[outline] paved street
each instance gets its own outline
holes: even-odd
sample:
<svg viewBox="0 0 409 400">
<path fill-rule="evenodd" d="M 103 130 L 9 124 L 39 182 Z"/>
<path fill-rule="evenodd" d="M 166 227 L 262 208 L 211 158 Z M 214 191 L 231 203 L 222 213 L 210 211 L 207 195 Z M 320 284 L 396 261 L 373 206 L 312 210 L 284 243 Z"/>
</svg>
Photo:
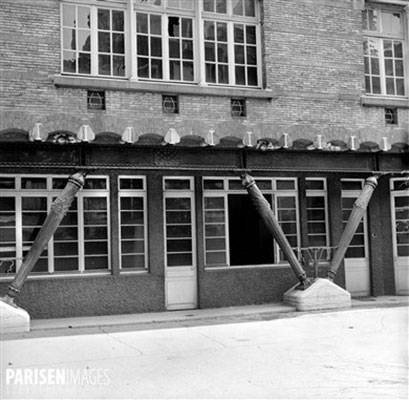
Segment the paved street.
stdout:
<svg viewBox="0 0 409 400">
<path fill-rule="evenodd" d="M 361 399 L 408 399 L 408 307 L 364 309 L 326 313 L 304 314 L 290 318 L 212 325 L 115 332 L 111 329 L 94 333 L 5 340 L 1 344 L 1 369 L 2 373 L 1 398 L 210 398 Z"/>
</svg>

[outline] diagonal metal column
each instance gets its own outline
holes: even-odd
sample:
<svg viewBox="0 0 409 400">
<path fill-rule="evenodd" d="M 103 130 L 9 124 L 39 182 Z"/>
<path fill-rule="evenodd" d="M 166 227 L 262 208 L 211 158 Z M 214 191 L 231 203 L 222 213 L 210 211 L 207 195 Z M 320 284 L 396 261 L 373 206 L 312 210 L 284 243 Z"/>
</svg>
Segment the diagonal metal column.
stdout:
<svg viewBox="0 0 409 400">
<path fill-rule="evenodd" d="M 303 268 L 297 258 L 286 237 L 279 224 L 277 219 L 272 210 L 269 204 L 257 186 L 254 179 L 249 174 L 244 174 L 242 177 L 242 184 L 246 189 L 258 214 L 263 221 L 270 234 L 272 235 L 279 245 L 297 278 L 301 283 L 301 289 L 307 287 L 310 283 Z"/>
<path fill-rule="evenodd" d="M 355 202 L 347 223 L 344 230 L 331 263 L 328 273 L 328 279 L 333 281 L 340 266 L 350 243 L 358 227 L 360 222 L 364 215 L 373 193 L 377 186 L 377 177 L 373 176 L 366 179 L 364 187 L 361 193 Z"/>
<path fill-rule="evenodd" d="M 65 215 L 78 191 L 82 188 L 85 182 L 85 173 L 79 172 L 71 176 L 62 192 L 52 204 L 46 219 L 35 240 L 17 273 L 14 279 L 9 286 L 7 294 L 2 300 L 14 306 L 14 300 L 21 290 L 26 280 L 28 275 L 38 260 L 45 247 L 55 232 Z"/>
</svg>

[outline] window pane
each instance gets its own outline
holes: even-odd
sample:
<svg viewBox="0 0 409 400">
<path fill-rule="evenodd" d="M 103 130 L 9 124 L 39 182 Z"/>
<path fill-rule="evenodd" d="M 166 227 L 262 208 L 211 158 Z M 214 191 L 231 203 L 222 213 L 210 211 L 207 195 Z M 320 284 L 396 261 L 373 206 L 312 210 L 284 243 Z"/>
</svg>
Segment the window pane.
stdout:
<svg viewBox="0 0 409 400">
<path fill-rule="evenodd" d="M 258 64 L 257 63 L 257 60 L 256 47 L 251 46 L 247 46 L 247 64 L 254 65 Z"/>
<path fill-rule="evenodd" d="M 380 78 L 374 77 L 372 79 L 372 90 L 374 94 L 378 94 L 381 93 L 380 80 Z"/>
<path fill-rule="evenodd" d="M 188 59 L 193 60 L 193 42 L 190 40 L 183 40 L 182 43 L 182 49 L 183 53 L 182 56 L 184 59 Z"/>
<path fill-rule="evenodd" d="M 193 81 L 194 77 L 194 70 L 193 63 L 189 62 L 184 62 L 183 65 L 183 80 L 188 81 Z"/>
<path fill-rule="evenodd" d="M 388 40 L 384 40 L 383 42 L 384 48 L 384 56 L 387 57 L 391 57 L 393 56 L 392 47 L 392 41 Z"/>
<path fill-rule="evenodd" d="M 225 265 L 227 261 L 226 260 L 226 253 L 224 252 L 206 252 L 206 264 L 211 265 Z"/>
<path fill-rule="evenodd" d="M 90 51 L 91 49 L 91 44 L 90 31 L 88 30 L 79 30 L 78 33 L 78 49 L 84 51 Z"/>
<path fill-rule="evenodd" d="M 183 18 L 182 21 L 182 37 L 188 38 L 192 38 L 193 37 L 192 28 L 192 19 Z"/>
<path fill-rule="evenodd" d="M 161 16 L 159 15 L 150 15 L 150 33 L 156 35 L 161 35 Z"/>
<path fill-rule="evenodd" d="M 98 50 L 101 52 L 109 52 L 111 51 L 110 38 L 110 33 L 103 32 L 99 32 L 98 35 Z"/>
<path fill-rule="evenodd" d="M 85 7 L 79 6 L 78 9 L 78 27 L 81 28 L 89 28 L 91 27 L 90 18 L 90 9 L 89 7 Z"/>
<path fill-rule="evenodd" d="M 70 49 L 75 50 L 76 48 L 76 30 L 74 29 L 63 28 L 63 48 L 65 49 L 72 50 Z"/>
<path fill-rule="evenodd" d="M 244 46 L 239 45 L 235 45 L 234 47 L 235 51 L 235 63 L 240 64 L 244 64 L 245 62 L 244 50 Z"/>
<path fill-rule="evenodd" d="M 373 75 L 379 75 L 379 59 L 377 58 L 371 58 L 371 71 Z"/>
<path fill-rule="evenodd" d="M 152 37 L 150 38 L 151 42 L 151 56 L 155 56 L 160 57 L 162 56 L 162 43 L 161 38 L 156 37 Z M 147 52 L 147 47 L 146 50 Z"/>
<path fill-rule="evenodd" d="M 167 257 L 167 265 L 171 267 L 172 266 L 188 266 L 192 265 L 192 254 L 168 254 Z"/>
<path fill-rule="evenodd" d="M 152 59 L 151 62 L 151 77 L 154 79 L 162 79 L 162 60 L 158 59 Z"/>
<path fill-rule="evenodd" d="M 110 75 L 111 73 L 110 60 L 110 56 L 108 55 L 100 55 L 98 56 L 99 66 L 99 74 L 102 75 Z"/>
<path fill-rule="evenodd" d="M 189 225 L 175 225 L 173 226 L 167 226 L 166 229 L 166 234 L 168 238 L 192 237 L 191 236 L 191 226 Z"/>
<path fill-rule="evenodd" d="M 236 84 L 241 85 L 245 85 L 245 67 L 237 67 L 236 66 L 235 71 Z"/>
<path fill-rule="evenodd" d="M 105 9 L 98 9 L 98 29 L 106 30 L 110 30 L 110 11 Z"/>
<path fill-rule="evenodd" d="M 137 40 L 137 51 L 138 55 L 148 55 L 149 53 L 149 49 L 148 38 L 149 37 L 145 36 L 138 35 Z"/>
<path fill-rule="evenodd" d="M 232 4 L 233 12 L 234 15 L 243 15 L 243 0 L 232 0 Z"/>
<path fill-rule="evenodd" d="M 395 60 L 395 76 L 402 76 L 403 78 L 404 74 L 403 61 L 397 60 Z"/>
<path fill-rule="evenodd" d="M 180 56 L 180 54 L 179 39 L 170 39 L 169 42 L 169 56 L 173 58 L 179 58 Z"/>
<path fill-rule="evenodd" d="M 127 268 L 144 269 L 145 267 L 145 259 L 144 255 L 123 255 L 121 259 L 121 267 L 123 268 Z"/>
<path fill-rule="evenodd" d="M 382 12 L 382 22 L 383 32 L 385 33 L 397 35 L 401 35 L 402 33 L 402 27 L 401 14 L 399 13 L 386 12 Z"/>
<path fill-rule="evenodd" d="M 215 39 L 214 26 L 214 22 L 209 21 L 205 21 L 204 24 L 204 34 L 205 40 L 213 40 Z"/>
<path fill-rule="evenodd" d="M 22 178 L 21 181 L 21 188 L 24 189 L 46 189 L 47 185 L 46 181 L 47 182 L 45 178 Z"/>
<path fill-rule="evenodd" d="M 148 15 L 146 14 L 142 14 L 138 13 L 137 16 L 137 32 L 140 33 L 148 33 Z"/>
<path fill-rule="evenodd" d="M 190 239 L 181 240 L 177 240 L 171 239 L 173 240 L 167 240 L 167 251 L 170 252 L 191 252 L 192 250 L 192 243 Z"/>
<path fill-rule="evenodd" d="M 181 80 L 180 62 L 178 61 L 171 61 L 169 62 L 170 72 L 170 79 L 173 80 Z"/>
<path fill-rule="evenodd" d="M 205 45 L 205 60 L 208 61 L 215 61 L 215 44 L 210 42 L 206 42 Z"/>
<path fill-rule="evenodd" d="M 75 27 L 76 25 L 76 7 L 73 5 L 63 4 L 63 25 L 66 26 L 71 27 Z"/>
<path fill-rule="evenodd" d="M 228 70 L 228 66 L 226 65 L 219 65 L 218 68 L 218 82 L 220 83 L 224 83 L 228 84 L 229 83 Z"/>
<path fill-rule="evenodd" d="M 394 41 L 394 56 L 397 58 L 401 58 L 403 57 L 402 46 L 402 42 L 400 42 Z"/>
<path fill-rule="evenodd" d="M 113 56 L 113 75 L 118 76 L 125 76 L 125 57 L 121 56 Z"/>
<path fill-rule="evenodd" d="M 15 187 L 15 178 L 10 177 L 1 177 L 0 180 L 0 189 L 14 189 Z M 1 198 L 0 200 L 1 202 Z"/>
<path fill-rule="evenodd" d="M 234 41 L 237 43 L 244 43 L 244 26 L 242 25 L 235 24 L 234 27 Z"/>
<path fill-rule="evenodd" d="M 112 51 L 115 53 L 124 54 L 124 36 L 123 34 L 119 34 L 113 33 L 112 38 L 113 42 Z"/>
<path fill-rule="evenodd" d="M 214 0 L 203 0 L 203 7 L 204 11 L 214 12 Z"/>
<path fill-rule="evenodd" d="M 255 16 L 255 7 L 254 0 L 245 0 L 245 15 L 248 16 L 252 17 Z"/>
<path fill-rule="evenodd" d="M 225 23 L 217 23 L 217 40 L 220 41 L 227 42 L 227 24 Z"/>
<path fill-rule="evenodd" d="M 69 271 L 73 271 L 78 270 L 78 258 L 72 258 L 74 257 L 67 258 L 63 257 L 65 258 L 55 258 L 54 261 L 54 270 L 57 272 Z"/>
<path fill-rule="evenodd" d="M 387 78 L 386 81 L 386 93 L 392 95 L 396 94 L 395 93 L 394 79 L 392 78 Z"/>
<path fill-rule="evenodd" d="M 249 44 L 256 44 L 256 30 L 255 26 L 246 26 L 246 43 Z"/>
<path fill-rule="evenodd" d="M 89 53 L 79 53 L 78 64 L 78 72 L 84 74 L 90 74 L 91 70 L 91 66 L 90 55 Z"/>
<path fill-rule="evenodd" d="M 227 1 L 225 0 L 216 0 L 216 12 L 219 13 L 226 13 L 227 11 Z"/>
<path fill-rule="evenodd" d="M 85 269 L 88 270 L 92 270 L 107 269 L 108 267 L 108 259 L 106 256 L 100 257 L 102 256 L 96 257 L 89 256 L 85 257 Z"/>
<path fill-rule="evenodd" d="M 397 79 L 396 81 L 397 93 L 395 94 L 402 96 L 406 95 L 405 94 L 404 81 L 403 79 Z"/>
<path fill-rule="evenodd" d="M 168 33 L 170 37 L 179 37 L 180 35 L 179 23 L 180 19 L 177 17 L 169 17 L 168 20 Z"/>
<path fill-rule="evenodd" d="M 116 31 L 124 31 L 124 15 L 123 11 L 117 11 L 113 10 L 112 13 L 112 22 L 113 26 L 112 29 Z"/>
</svg>

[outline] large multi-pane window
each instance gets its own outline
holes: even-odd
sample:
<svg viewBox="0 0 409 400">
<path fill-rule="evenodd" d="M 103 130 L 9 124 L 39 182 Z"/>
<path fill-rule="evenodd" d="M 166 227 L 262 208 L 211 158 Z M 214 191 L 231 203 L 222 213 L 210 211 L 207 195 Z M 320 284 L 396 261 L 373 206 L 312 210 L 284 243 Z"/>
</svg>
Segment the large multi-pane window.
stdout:
<svg viewBox="0 0 409 400">
<path fill-rule="evenodd" d="M 259 217 L 247 193 L 242 187 L 240 180 L 229 178 L 203 178 L 205 261 L 207 267 L 275 264 L 285 262 L 284 256 L 276 243 L 266 229 L 264 223 Z M 255 181 L 275 213 L 278 221 L 294 251 L 298 254 L 299 248 L 299 215 L 297 195 L 297 183 L 295 178 L 285 178 L 261 179 Z"/>
<path fill-rule="evenodd" d="M 124 77 L 141 80 L 180 82 L 207 85 L 235 85 L 247 87 L 261 87 L 260 58 L 260 18 L 257 0 L 138 0 L 133 3 L 133 11 L 129 8 L 117 9 L 93 5 L 62 3 L 62 72 L 69 74 L 91 75 L 110 77 Z"/>
<path fill-rule="evenodd" d="M 56 273 L 102 271 L 110 269 L 109 228 L 109 207 L 108 184 L 107 177 L 87 177 L 83 191 L 79 192 L 33 269 L 33 273 Z M 67 177 L 51 176 L 0 176 L 0 187 L 2 194 L 0 201 L 0 247 L 1 273 L 14 273 L 21 265 L 23 259 L 33 243 L 46 218 L 52 203 L 61 192 L 67 182 Z"/>
<path fill-rule="evenodd" d="M 405 87 L 405 74 L 409 73 L 405 69 L 405 35 L 404 14 L 402 10 L 398 8 L 383 8 L 380 6 L 370 5 L 362 12 L 362 22 L 364 35 L 365 86 L 367 94 L 372 94 L 398 96 L 403 96 L 407 95 Z"/>
<path fill-rule="evenodd" d="M 62 72 L 65 73 L 87 75 L 94 75 L 112 77 L 124 77 L 126 72 L 125 69 L 125 15 L 124 10 L 103 8 L 94 6 L 90 6 L 70 4 L 62 4 Z"/>
<path fill-rule="evenodd" d="M 146 257 L 147 251 L 146 230 L 147 232 L 146 201 L 146 185 L 144 177 L 119 176 L 119 189 L 118 193 L 119 201 L 119 212 L 120 218 L 119 222 L 120 236 L 120 265 L 122 270 L 138 270 L 142 271 L 147 269 L 147 261 Z"/>
<path fill-rule="evenodd" d="M 326 179 L 322 178 L 306 178 L 306 199 L 307 221 L 307 225 L 308 229 L 307 234 L 309 247 L 329 247 L 329 231 L 328 227 L 327 202 Z"/>
</svg>

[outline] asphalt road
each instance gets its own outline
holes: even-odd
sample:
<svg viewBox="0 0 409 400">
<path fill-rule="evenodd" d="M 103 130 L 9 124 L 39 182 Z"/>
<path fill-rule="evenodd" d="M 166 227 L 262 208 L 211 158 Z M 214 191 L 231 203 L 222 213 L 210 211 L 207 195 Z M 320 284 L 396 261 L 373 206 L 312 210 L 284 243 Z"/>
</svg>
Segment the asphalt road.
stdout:
<svg viewBox="0 0 409 400">
<path fill-rule="evenodd" d="M 338 312 L 306 314 L 290 318 L 234 323 L 115 332 L 111 330 L 91 334 L 48 336 L 6 340 L 0 342 L 1 380 L 0 398 L 76 398 L 220 398 L 317 399 L 408 399 L 408 307 L 360 309 Z"/>
</svg>

